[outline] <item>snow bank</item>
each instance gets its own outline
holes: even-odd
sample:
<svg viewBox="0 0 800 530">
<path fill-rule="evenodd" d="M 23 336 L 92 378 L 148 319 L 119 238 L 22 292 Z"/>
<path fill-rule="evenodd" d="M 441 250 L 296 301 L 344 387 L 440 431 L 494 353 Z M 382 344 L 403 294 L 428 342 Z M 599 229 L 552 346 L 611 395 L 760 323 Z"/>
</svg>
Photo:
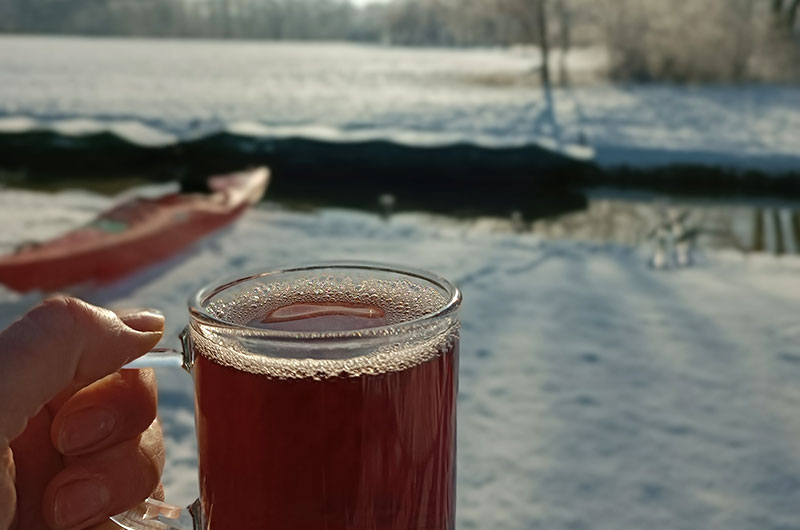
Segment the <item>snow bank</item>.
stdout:
<svg viewBox="0 0 800 530">
<path fill-rule="evenodd" d="M 536 145 L 605 166 L 655 167 L 674 164 L 697 164 L 775 173 L 800 171 L 800 86 L 728 86 L 590 85 L 567 89 L 556 88 L 548 98 L 537 85 L 535 54 L 498 49 L 465 50 L 398 48 L 332 43 L 319 44 L 0 36 L 0 133 L 44 129 L 75 136 L 107 131 L 139 145 L 160 146 L 226 132 L 262 137 L 298 137 L 339 142 L 386 140 L 404 145 L 437 146 L 464 143 L 487 147 Z M 603 62 L 603 56 L 576 50 L 575 67 L 586 69 L 591 61 Z"/>
<path fill-rule="evenodd" d="M 422 214 L 399 214 L 386 223 L 373 215 L 332 209 L 300 214 L 271 206 L 249 212 L 234 228 L 166 264 L 107 288 L 82 288 L 77 293 L 94 302 L 117 307 L 156 307 L 167 313 L 167 344 L 173 344 L 187 317 L 183 300 L 199 285 L 235 271 L 326 259 L 371 259 L 427 267 L 458 282 L 464 293 L 458 452 L 458 527 L 462 529 L 557 529 L 636 530 L 643 528 L 753 530 L 799 528 L 800 514 L 800 322 L 800 260 L 725 252 L 708 252 L 701 266 L 663 273 L 649 269 L 640 250 L 625 246 L 542 240 L 528 235 L 489 234 L 468 223 L 444 223 Z M 175 502 L 188 502 L 197 494 L 191 379 L 183 373 L 160 370 L 161 413 L 167 438 L 169 464 L 164 474 L 168 494 Z M 4 191 L 0 193 L 0 221 L 4 244 L 48 235 L 70 223 L 80 223 L 109 200 L 83 193 L 46 194 Z M 36 301 L 37 295 L 22 297 L 6 291 L 0 293 L 0 321 L 7 322 Z"/>
</svg>

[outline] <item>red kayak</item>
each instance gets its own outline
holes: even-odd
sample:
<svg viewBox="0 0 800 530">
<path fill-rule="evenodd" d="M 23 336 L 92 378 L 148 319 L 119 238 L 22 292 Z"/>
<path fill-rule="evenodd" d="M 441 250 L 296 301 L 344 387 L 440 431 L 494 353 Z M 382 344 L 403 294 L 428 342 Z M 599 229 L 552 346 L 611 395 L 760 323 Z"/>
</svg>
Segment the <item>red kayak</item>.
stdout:
<svg viewBox="0 0 800 530">
<path fill-rule="evenodd" d="M 123 203 L 101 214 L 91 223 L 45 243 L 26 246 L 12 255 L 0 257 L 0 283 L 20 292 L 35 290 L 50 291 L 85 282 L 106 283 L 120 278 L 136 270 L 168 258 L 210 233 L 231 223 L 251 205 L 257 203 L 265 193 L 270 174 L 265 167 L 238 173 L 208 178 L 209 194 L 169 194 L 156 199 L 134 199 Z"/>
</svg>

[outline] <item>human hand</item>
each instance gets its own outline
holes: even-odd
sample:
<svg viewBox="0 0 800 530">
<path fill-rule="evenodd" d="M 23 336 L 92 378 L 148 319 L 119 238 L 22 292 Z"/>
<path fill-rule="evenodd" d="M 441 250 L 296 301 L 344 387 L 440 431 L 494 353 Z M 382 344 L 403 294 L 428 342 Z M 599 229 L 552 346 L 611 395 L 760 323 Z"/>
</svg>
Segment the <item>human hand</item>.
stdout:
<svg viewBox="0 0 800 530">
<path fill-rule="evenodd" d="M 159 314 L 144 312 L 119 315 L 72 298 L 56 297 L 45 301 L 0 334 L 0 530 L 65 530 L 118 528 L 107 519 L 140 503 L 158 488 L 164 461 L 164 452 L 160 426 L 156 418 L 157 398 L 154 373 L 150 370 L 119 370 L 123 365 L 153 348 L 162 336 L 165 319 Z"/>
</svg>

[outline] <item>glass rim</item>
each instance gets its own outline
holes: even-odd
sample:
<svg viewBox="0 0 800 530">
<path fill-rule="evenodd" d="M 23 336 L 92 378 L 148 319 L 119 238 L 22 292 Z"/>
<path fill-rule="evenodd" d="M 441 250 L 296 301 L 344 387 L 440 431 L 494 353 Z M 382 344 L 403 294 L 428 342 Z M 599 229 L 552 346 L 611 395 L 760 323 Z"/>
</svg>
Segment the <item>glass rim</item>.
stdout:
<svg viewBox="0 0 800 530">
<path fill-rule="evenodd" d="M 206 284 L 188 298 L 188 308 L 192 319 L 200 319 L 204 324 L 239 332 L 244 332 L 262 339 L 288 341 L 329 341 L 333 339 L 353 340 L 392 336 L 415 330 L 452 315 L 458 311 L 462 300 L 461 290 L 450 281 L 434 273 L 419 268 L 369 261 L 355 260 L 351 261 L 323 261 L 306 264 L 279 267 L 266 271 L 262 270 L 226 276 Z M 221 319 L 208 312 L 205 306 L 210 299 L 230 288 L 253 279 L 287 273 L 320 270 L 324 269 L 349 269 L 387 272 L 420 279 L 444 290 L 446 294 L 446 302 L 434 311 L 426 313 L 418 317 L 393 324 L 361 329 L 338 331 L 299 331 L 273 330 L 231 323 Z"/>
</svg>

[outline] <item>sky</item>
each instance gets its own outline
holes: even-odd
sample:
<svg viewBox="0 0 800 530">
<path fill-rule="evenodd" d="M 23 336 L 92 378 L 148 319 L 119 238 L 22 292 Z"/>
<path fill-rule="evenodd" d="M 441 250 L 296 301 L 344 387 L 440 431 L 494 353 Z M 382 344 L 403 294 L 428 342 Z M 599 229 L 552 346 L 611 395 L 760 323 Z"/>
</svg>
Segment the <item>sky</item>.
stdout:
<svg viewBox="0 0 800 530">
<path fill-rule="evenodd" d="M 389 0 L 350 0 L 351 3 L 358 6 L 362 6 L 370 4 L 379 3 L 384 3 Z"/>
</svg>

